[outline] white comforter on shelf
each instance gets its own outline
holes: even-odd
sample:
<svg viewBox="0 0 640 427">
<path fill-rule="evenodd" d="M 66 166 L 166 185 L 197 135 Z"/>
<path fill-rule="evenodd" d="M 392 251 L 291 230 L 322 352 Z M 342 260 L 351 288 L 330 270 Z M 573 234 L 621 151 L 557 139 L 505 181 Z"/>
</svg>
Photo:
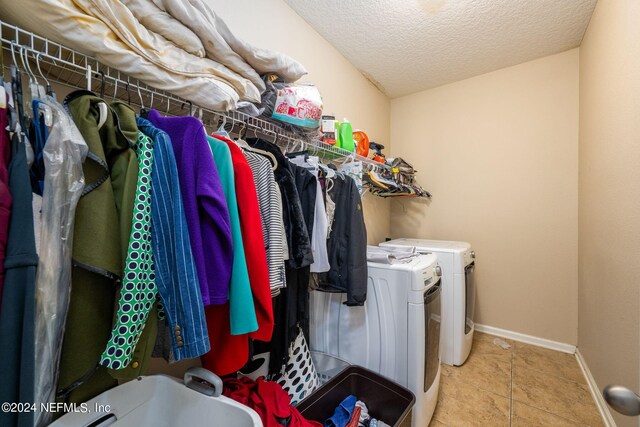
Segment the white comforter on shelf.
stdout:
<svg viewBox="0 0 640 427">
<path fill-rule="evenodd" d="M 198 105 L 220 111 L 233 110 L 239 101 L 259 102 L 264 85 L 258 73 L 273 72 L 290 81 L 296 80 L 307 73 L 303 66 L 288 56 L 251 46 L 235 38 L 221 19 L 205 4 L 199 0 L 0 0 L 1 18 L 55 41 L 96 58 L 101 62 L 159 89 L 167 90 Z"/>
<path fill-rule="evenodd" d="M 208 57 L 221 63 L 251 80 L 264 90 L 264 83 L 257 77 L 256 72 L 260 74 L 274 72 L 288 82 L 294 82 L 307 73 L 306 69 L 298 62 L 286 55 L 277 53 L 269 50 L 256 48 L 235 37 L 221 18 L 202 0 L 129 0 L 144 3 L 153 3 L 160 9 L 167 12 L 186 27 L 195 33 L 201 40 Z"/>
</svg>

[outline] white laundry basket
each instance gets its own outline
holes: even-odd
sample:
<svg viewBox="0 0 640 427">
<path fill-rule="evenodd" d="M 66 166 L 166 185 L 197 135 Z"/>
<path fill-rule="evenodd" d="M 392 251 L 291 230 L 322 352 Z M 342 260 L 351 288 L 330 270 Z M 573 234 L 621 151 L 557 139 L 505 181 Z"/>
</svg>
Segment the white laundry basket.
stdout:
<svg viewBox="0 0 640 427">
<path fill-rule="evenodd" d="M 184 382 L 172 377 L 157 375 L 143 377 L 123 384 L 107 391 L 85 403 L 74 412 L 70 412 L 53 423 L 50 427 L 104 427 L 108 426 L 121 427 L 167 426 L 252 427 L 262 427 L 263 425 L 257 413 L 250 408 L 219 394 L 222 390 L 222 382 L 219 378 L 211 380 L 213 374 L 201 368 L 191 368 L 184 377 L 191 388 L 186 387 Z M 201 383 L 195 380 L 204 380 L 208 383 Z M 212 388 L 209 384 L 218 383 Z"/>
<path fill-rule="evenodd" d="M 350 363 L 343 359 L 324 353 L 315 351 L 311 351 L 311 356 L 317 372 L 318 374 L 320 385 L 324 384 L 333 378 L 350 365 Z"/>
</svg>

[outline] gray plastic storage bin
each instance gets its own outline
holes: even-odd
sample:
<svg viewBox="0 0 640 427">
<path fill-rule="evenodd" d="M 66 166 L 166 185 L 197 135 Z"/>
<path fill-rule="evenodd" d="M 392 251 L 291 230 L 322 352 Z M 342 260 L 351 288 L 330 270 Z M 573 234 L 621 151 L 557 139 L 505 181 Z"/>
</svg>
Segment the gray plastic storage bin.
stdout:
<svg viewBox="0 0 640 427">
<path fill-rule="evenodd" d="M 350 365 L 350 363 L 341 358 L 324 353 L 315 351 L 311 351 L 311 357 L 317 372 L 320 384 L 321 385 L 325 384 L 340 373 Z"/>
</svg>

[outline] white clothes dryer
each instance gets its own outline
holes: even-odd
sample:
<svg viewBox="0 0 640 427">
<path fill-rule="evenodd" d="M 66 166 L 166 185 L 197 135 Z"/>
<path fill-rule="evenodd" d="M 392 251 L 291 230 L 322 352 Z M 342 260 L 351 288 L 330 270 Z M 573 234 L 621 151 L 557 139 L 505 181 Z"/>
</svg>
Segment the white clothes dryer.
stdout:
<svg viewBox="0 0 640 427">
<path fill-rule="evenodd" d="M 367 297 L 364 307 L 350 307 L 345 305 L 346 294 L 311 291 L 310 336 L 310 349 L 342 358 L 350 363 L 368 368 L 410 389 L 417 398 L 412 413 L 412 427 L 427 427 L 437 404 L 440 376 L 439 342 L 440 338 L 440 269 L 434 255 L 420 255 L 407 263 L 390 265 L 368 262 L 368 276 Z"/>
<path fill-rule="evenodd" d="M 475 297 L 476 293 L 474 280 L 475 260 L 475 252 L 471 250 L 471 245 L 465 242 L 412 239 L 403 238 L 388 241 L 380 244 L 381 247 L 415 247 L 418 252 L 435 254 L 442 269 L 442 294 L 441 337 L 441 351 L 440 355 L 443 363 L 456 366 L 463 365 L 471 351 L 475 327 L 474 323 Z"/>
</svg>

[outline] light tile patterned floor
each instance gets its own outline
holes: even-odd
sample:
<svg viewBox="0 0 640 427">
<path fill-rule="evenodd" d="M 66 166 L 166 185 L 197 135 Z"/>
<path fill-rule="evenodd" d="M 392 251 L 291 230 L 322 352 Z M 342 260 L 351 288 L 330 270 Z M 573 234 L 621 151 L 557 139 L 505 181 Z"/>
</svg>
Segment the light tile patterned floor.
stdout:
<svg viewBox="0 0 640 427">
<path fill-rule="evenodd" d="M 494 344 L 494 336 L 476 332 L 472 352 L 462 367 L 442 366 L 439 402 L 429 427 L 488 426 L 512 426 L 516 427 L 533 426 L 551 427 L 574 426 L 585 426 L 598 427 L 604 425 L 575 356 L 504 339 L 512 347 L 506 350 Z"/>
</svg>

